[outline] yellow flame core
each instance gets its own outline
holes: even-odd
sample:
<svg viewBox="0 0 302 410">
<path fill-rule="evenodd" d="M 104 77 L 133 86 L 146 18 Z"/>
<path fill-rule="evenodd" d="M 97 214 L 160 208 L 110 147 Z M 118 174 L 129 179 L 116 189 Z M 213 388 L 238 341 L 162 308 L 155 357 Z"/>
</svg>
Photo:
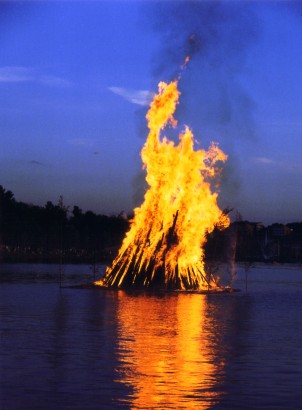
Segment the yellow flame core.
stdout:
<svg viewBox="0 0 302 410">
<path fill-rule="evenodd" d="M 218 172 L 217 161 L 225 161 L 227 157 L 215 142 L 207 151 L 202 149 L 194 151 L 194 138 L 192 132 L 187 126 L 179 136 L 178 145 L 165 137 L 161 138 L 161 132 L 168 124 L 174 127 L 178 124 L 173 115 L 179 100 L 178 82 L 167 83 L 159 82 L 159 91 L 152 102 L 146 117 L 148 122 L 149 134 L 141 153 L 142 160 L 147 173 L 146 180 L 149 186 L 142 205 L 134 210 L 134 217 L 117 256 L 111 267 L 107 269 L 103 284 L 116 287 L 139 285 L 147 287 L 157 283 L 166 288 L 189 289 L 203 289 L 216 286 L 215 279 L 206 274 L 204 267 L 204 245 L 207 233 L 211 233 L 217 224 L 222 229 L 227 227 L 230 222 L 228 216 L 224 215 L 217 205 L 217 194 L 211 191 L 210 181 Z"/>
</svg>

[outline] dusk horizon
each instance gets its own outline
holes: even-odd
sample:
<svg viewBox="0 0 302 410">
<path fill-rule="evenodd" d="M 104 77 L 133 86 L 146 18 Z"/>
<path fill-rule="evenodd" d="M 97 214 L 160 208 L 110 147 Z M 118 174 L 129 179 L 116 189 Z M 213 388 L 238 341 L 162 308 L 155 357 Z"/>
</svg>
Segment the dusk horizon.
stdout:
<svg viewBox="0 0 302 410">
<path fill-rule="evenodd" d="M 0 407 L 6 410 L 103 410 L 134 409 L 299 410 L 302 402 L 302 321 L 298 312 L 302 310 L 302 113 L 302 0 L 0 0 L 0 310 L 1 314 Z"/>
<path fill-rule="evenodd" d="M 71 216 L 74 208 L 77 208 L 84 213 L 88 213 L 91 212 L 97 215 L 109 217 L 120 217 L 131 220 L 133 216 L 133 211 L 136 209 L 134 208 L 127 213 L 123 208 L 119 211 L 115 212 L 99 212 L 98 209 L 89 208 L 83 208 L 76 203 L 66 203 L 63 194 L 53 200 L 51 199 L 44 201 L 46 202 L 38 201 L 37 202 L 29 201 L 30 202 L 23 201 L 16 197 L 13 191 L 1 185 L 0 186 L 6 192 L 11 192 L 15 201 L 19 203 L 23 203 L 29 206 L 37 206 L 42 208 L 46 207 L 48 203 L 50 203 L 55 206 L 59 205 L 61 200 L 63 205 L 67 210 L 67 215 Z M 295 220 L 292 218 L 286 218 L 286 216 L 284 220 L 272 220 L 266 223 L 261 219 L 248 219 L 245 215 L 241 214 L 239 210 L 230 208 L 226 208 L 221 211 L 227 211 L 231 221 L 231 223 L 243 221 L 268 226 L 275 224 L 288 225 L 294 223 L 301 223 L 301 217 Z M 138 204 L 138 208 L 139 206 L 142 204 Z"/>
<path fill-rule="evenodd" d="M 0 68 L 0 93 L 1 109 L 0 136 L 2 148 L 0 155 L 1 186 L 13 192 L 17 201 L 44 206 L 48 200 L 56 204 L 61 194 L 67 207 L 78 206 L 84 210 L 106 215 L 129 214 L 142 203 L 146 186 L 143 175 L 140 154 L 148 132 L 145 114 L 160 81 L 170 82 L 178 76 L 185 57 L 190 54 L 191 59 L 179 81 L 180 103 L 175 116 L 178 121 L 177 134 L 188 125 L 194 133 L 196 149 L 208 149 L 212 141 L 216 141 L 228 157 L 221 176 L 218 201 L 220 208 L 233 208 L 233 221 L 239 213 L 242 219 L 265 224 L 298 222 L 302 220 L 301 159 L 302 146 L 301 138 L 302 52 L 301 5 L 295 2 L 154 2 L 126 1 L 105 2 L 1 2 L 2 44 L 3 57 Z M 173 132 L 169 130 L 169 138 L 175 139 Z"/>
</svg>

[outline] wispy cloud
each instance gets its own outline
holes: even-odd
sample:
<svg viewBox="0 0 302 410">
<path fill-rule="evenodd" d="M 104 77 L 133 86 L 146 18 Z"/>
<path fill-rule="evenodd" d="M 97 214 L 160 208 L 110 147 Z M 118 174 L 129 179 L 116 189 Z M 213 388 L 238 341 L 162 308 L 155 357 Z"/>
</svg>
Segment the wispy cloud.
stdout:
<svg viewBox="0 0 302 410">
<path fill-rule="evenodd" d="M 39 77 L 38 78 L 38 82 L 42 83 L 42 84 L 50 86 L 63 87 L 69 87 L 71 84 L 71 82 L 63 78 L 51 75 L 43 75 Z"/>
<path fill-rule="evenodd" d="M 276 161 L 273 160 L 269 158 L 265 157 L 256 157 L 252 158 L 252 159 L 254 163 L 255 162 L 263 164 L 276 164 Z"/>
<path fill-rule="evenodd" d="M 122 97 L 131 103 L 143 106 L 149 105 L 154 95 L 152 92 L 145 90 L 134 90 L 128 89 L 121 87 L 116 87 L 112 86 L 107 88 L 114 93 L 121 96 Z"/>
<path fill-rule="evenodd" d="M 0 82 L 8 83 L 17 82 L 33 81 L 33 76 L 31 71 L 29 68 L 13 66 L 3 66 L 5 67 L 0 67 Z"/>
<path fill-rule="evenodd" d="M 41 74 L 32 68 L 16 66 L 5 66 L 0 68 L 0 83 L 11 83 L 30 82 L 34 82 L 39 83 L 43 85 L 59 87 L 67 87 L 71 85 L 69 81 L 63 78 L 57 76 L 45 74 Z"/>
<path fill-rule="evenodd" d="M 297 172 L 301 172 L 302 168 L 302 165 L 298 163 L 287 161 L 280 161 L 265 157 L 254 157 L 250 159 L 255 163 L 259 164 L 263 164 L 265 166 L 273 166 L 273 167 L 282 169 L 284 171 Z"/>
</svg>

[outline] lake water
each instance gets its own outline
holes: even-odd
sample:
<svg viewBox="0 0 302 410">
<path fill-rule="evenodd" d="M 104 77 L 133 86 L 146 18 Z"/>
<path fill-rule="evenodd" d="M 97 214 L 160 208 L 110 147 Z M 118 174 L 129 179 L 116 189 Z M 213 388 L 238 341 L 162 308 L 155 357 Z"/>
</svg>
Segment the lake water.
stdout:
<svg viewBox="0 0 302 410">
<path fill-rule="evenodd" d="M 302 409 L 302 268 L 291 266 L 257 265 L 247 271 L 247 292 L 244 266 L 237 266 L 237 276 L 233 285 L 242 290 L 236 293 L 207 295 L 174 293 L 168 294 L 129 293 L 97 289 L 59 288 L 59 267 L 54 265 L 19 265 L 1 265 L 1 380 L 0 395 L 2 410 L 97 409 Z M 64 286 L 92 281 L 90 266 L 63 266 L 62 282 Z M 97 276 L 105 269 L 101 266 Z"/>
</svg>

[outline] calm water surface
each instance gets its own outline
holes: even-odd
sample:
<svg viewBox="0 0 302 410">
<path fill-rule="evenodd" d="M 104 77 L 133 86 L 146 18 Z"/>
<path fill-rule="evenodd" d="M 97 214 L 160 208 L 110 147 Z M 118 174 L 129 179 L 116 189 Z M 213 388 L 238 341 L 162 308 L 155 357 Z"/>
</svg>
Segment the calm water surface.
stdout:
<svg viewBox="0 0 302 410">
<path fill-rule="evenodd" d="M 59 288 L 59 266 L 49 265 L 2 265 L 0 272 L 1 284 L 1 369 L 0 406 L 2 410 L 45 409 L 191 409 L 302 409 L 302 268 L 290 266 L 270 266 L 258 265 L 247 271 L 247 292 L 244 267 L 237 266 L 237 277 L 234 284 L 241 292 L 229 294 L 200 295 L 196 294 L 131 294 L 121 291 L 69 288 Z M 91 281 L 93 277 L 88 266 L 65 266 L 62 278 L 64 286 Z"/>
</svg>

